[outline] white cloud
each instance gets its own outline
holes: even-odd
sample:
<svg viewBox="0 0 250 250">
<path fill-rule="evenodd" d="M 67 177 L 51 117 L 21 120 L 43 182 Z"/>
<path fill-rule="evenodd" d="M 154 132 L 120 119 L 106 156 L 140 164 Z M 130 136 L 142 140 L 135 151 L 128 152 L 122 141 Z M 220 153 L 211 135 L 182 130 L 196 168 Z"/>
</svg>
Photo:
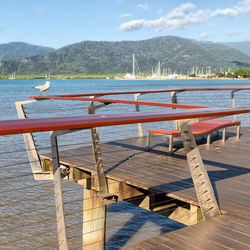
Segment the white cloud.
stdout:
<svg viewBox="0 0 250 250">
<path fill-rule="evenodd" d="M 202 39 L 206 39 L 214 37 L 214 34 L 210 34 L 206 32 L 205 32 L 201 34 L 200 37 Z"/>
<path fill-rule="evenodd" d="M 238 16 L 242 14 L 245 14 L 250 13 L 250 0 L 247 0 L 240 2 L 236 5 L 231 8 L 219 9 L 216 10 L 211 13 L 211 16 L 219 16 L 230 17 L 234 17 Z"/>
<path fill-rule="evenodd" d="M 0 26 L 0 35 L 4 32 L 5 28 L 2 26 Z"/>
<path fill-rule="evenodd" d="M 139 4 L 135 7 L 145 10 L 148 10 L 148 7 L 147 3 L 143 3 L 145 4 Z"/>
<path fill-rule="evenodd" d="M 239 14 L 235 9 L 227 8 L 225 9 L 218 9 L 211 13 L 211 16 L 221 16 L 234 17 L 238 15 Z"/>
<path fill-rule="evenodd" d="M 42 8 L 40 8 L 35 12 L 38 14 L 46 14 L 48 12 Z"/>
<path fill-rule="evenodd" d="M 133 15 L 130 13 L 125 13 L 121 15 L 120 14 L 119 18 L 124 18 L 131 17 Z"/>
<path fill-rule="evenodd" d="M 165 16 L 162 16 L 156 19 L 148 20 L 144 19 L 138 20 L 133 20 L 129 22 L 121 24 L 118 30 L 121 31 L 127 31 L 125 32 L 136 30 L 143 28 L 153 28 L 157 32 L 167 31 L 177 29 L 182 29 L 186 28 L 191 25 L 204 23 L 210 19 L 214 17 L 220 16 L 229 17 L 235 17 L 244 14 L 250 13 L 250 0 L 244 0 L 235 5 L 230 8 L 219 9 L 213 10 L 197 10 L 195 5 L 189 2 L 181 4 L 170 12 Z M 136 8 L 142 8 L 146 9 L 148 8 L 147 4 L 139 4 Z M 161 14 L 163 10 L 158 10 L 158 13 Z M 206 38 L 205 34 L 203 39 L 207 39 Z"/>
<path fill-rule="evenodd" d="M 120 31 L 130 31 L 137 30 L 141 28 L 142 28 L 145 23 L 145 19 L 142 19 L 138 20 L 134 20 L 121 24 L 119 29 L 117 30 Z"/>
<path fill-rule="evenodd" d="M 184 4 L 174 10 L 174 11 L 167 15 L 166 20 L 167 27 L 174 29 L 184 28 L 189 25 L 191 24 L 195 24 L 202 23 L 206 20 L 204 11 L 200 10 L 195 12 L 192 12 L 192 11 L 195 6 L 192 4 L 187 3 L 189 4 Z"/>
<path fill-rule="evenodd" d="M 161 9 L 160 8 L 157 12 L 158 14 L 162 14 L 163 10 Z"/>
<path fill-rule="evenodd" d="M 249 42 L 250 42 L 250 37 L 248 37 L 244 39 L 244 41 Z"/>
<path fill-rule="evenodd" d="M 169 19 L 170 18 L 177 19 L 183 18 L 183 16 L 187 14 L 188 15 L 194 8 L 195 10 L 195 5 L 191 3 L 184 3 L 182 4 L 178 7 L 173 10 L 173 11 L 168 14 Z"/>
<path fill-rule="evenodd" d="M 184 3 L 186 4 L 182 4 L 167 15 L 153 20 L 135 20 L 125 23 L 121 24 L 119 30 L 122 31 L 131 31 L 145 27 L 155 28 L 157 33 L 165 29 L 177 29 L 184 28 L 191 24 L 196 24 L 204 22 L 206 18 L 204 17 L 206 16 L 204 11 L 200 10 L 196 11 L 192 11 L 195 9 L 195 5 L 191 3 Z"/>
<path fill-rule="evenodd" d="M 227 32 L 226 35 L 231 36 L 235 36 L 240 35 L 240 32 L 235 32 L 231 31 L 233 32 Z"/>
</svg>

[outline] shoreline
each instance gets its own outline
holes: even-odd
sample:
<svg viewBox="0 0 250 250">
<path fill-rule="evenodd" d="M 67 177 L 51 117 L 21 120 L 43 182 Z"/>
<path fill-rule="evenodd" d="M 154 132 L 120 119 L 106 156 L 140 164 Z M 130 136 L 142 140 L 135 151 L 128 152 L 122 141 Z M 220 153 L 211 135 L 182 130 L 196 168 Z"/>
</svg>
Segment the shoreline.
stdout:
<svg viewBox="0 0 250 250">
<path fill-rule="evenodd" d="M 161 77 L 151 78 L 147 76 L 143 77 L 133 78 L 126 78 L 120 75 L 108 74 L 102 75 L 98 75 L 92 74 L 94 75 L 53 75 L 48 78 L 47 78 L 43 75 L 16 75 L 15 78 L 10 78 L 10 76 L 8 75 L 0 75 L 0 79 L 7 79 L 11 80 L 20 79 L 42 79 L 46 80 L 53 79 L 63 79 L 61 80 L 70 79 L 105 79 L 126 80 L 130 80 L 134 81 L 139 80 L 155 80 L 159 81 L 166 80 L 250 80 L 250 78 L 246 78 L 240 77 L 240 78 L 212 77 L 174 77 L 176 78 L 168 77 Z"/>
</svg>

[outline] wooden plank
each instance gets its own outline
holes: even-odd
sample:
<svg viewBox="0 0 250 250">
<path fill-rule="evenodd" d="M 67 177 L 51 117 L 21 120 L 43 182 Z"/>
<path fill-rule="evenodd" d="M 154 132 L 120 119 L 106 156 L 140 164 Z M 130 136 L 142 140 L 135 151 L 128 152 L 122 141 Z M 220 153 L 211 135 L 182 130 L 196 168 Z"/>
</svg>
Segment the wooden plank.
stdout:
<svg viewBox="0 0 250 250">
<path fill-rule="evenodd" d="M 229 214 L 225 214 L 221 219 L 222 220 L 230 221 L 234 223 L 241 224 L 239 225 L 244 225 L 246 227 L 250 228 L 250 221 L 249 217 L 247 218 L 243 218 L 239 216 L 234 214 L 234 215 Z M 249 230 L 250 232 L 250 229 Z"/>
<path fill-rule="evenodd" d="M 207 238 L 208 237 L 202 237 L 202 234 L 198 233 L 194 233 L 186 228 L 183 231 L 183 229 L 167 234 L 166 234 L 162 237 L 168 237 L 166 238 L 172 237 L 174 238 L 183 240 L 186 243 L 192 244 L 194 246 L 199 248 L 200 249 L 228 249 L 227 247 L 217 242 L 216 240 Z"/>
<path fill-rule="evenodd" d="M 158 249 L 185 249 L 190 250 L 195 249 L 199 249 L 199 248 L 193 245 L 182 241 L 182 240 L 171 237 L 166 237 L 162 236 L 160 237 L 154 237 L 148 240 L 146 240 L 135 245 L 136 246 L 141 246 L 145 248 L 143 249 L 156 249 L 154 248 L 157 244 L 159 247 Z M 126 249 L 130 249 L 132 250 L 134 246 L 130 246 L 129 248 L 124 248 Z"/>
<path fill-rule="evenodd" d="M 152 239 L 143 241 L 137 245 L 133 245 L 128 247 L 122 248 L 128 250 L 130 249 L 131 250 L 137 249 L 135 248 L 140 247 L 143 249 L 173 249 L 162 243 L 162 241 L 155 241 L 153 237 Z"/>
<path fill-rule="evenodd" d="M 229 238 L 243 245 L 250 247 L 250 239 L 249 235 L 244 234 L 239 232 L 240 231 L 233 230 L 224 226 L 217 224 L 213 223 L 212 221 L 208 221 L 206 224 L 207 229 L 208 228 L 212 228 L 210 229 L 215 230 L 214 233 L 215 235 L 217 230 L 218 234 L 224 237 Z"/>
<path fill-rule="evenodd" d="M 185 228 L 186 229 L 181 231 L 184 233 L 189 234 L 191 239 L 195 237 L 202 238 L 205 242 L 202 244 L 206 244 L 206 240 L 211 241 L 220 246 L 223 248 L 238 249 L 243 249 L 247 246 L 237 241 L 232 240 L 231 238 L 225 237 L 222 235 L 218 234 L 218 230 L 214 227 L 210 227 L 205 223 L 199 223 L 199 224 Z M 174 232 L 172 232 L 178 235 L 178 231 Z"/>
<path fill-rule="evenodd" d="M 250 231 L 249 227 L 248 227 L 244 225 L 240 224 L 230 221 L 223 219 L 223 215 L 222 218 L 216 218 L 210 221 L 212 223 L 214 223 L 220 226 L 222 226 L 230 229 L 236 232 L 243 233 L 241 234 L 245 235 L 249 237 L 249 245 L 250 243 Z M 250 221 L 250 220 L 248 221 L 249 223 Z M 250 227 L 250 224 L 249 225 Z"/>
</svg>

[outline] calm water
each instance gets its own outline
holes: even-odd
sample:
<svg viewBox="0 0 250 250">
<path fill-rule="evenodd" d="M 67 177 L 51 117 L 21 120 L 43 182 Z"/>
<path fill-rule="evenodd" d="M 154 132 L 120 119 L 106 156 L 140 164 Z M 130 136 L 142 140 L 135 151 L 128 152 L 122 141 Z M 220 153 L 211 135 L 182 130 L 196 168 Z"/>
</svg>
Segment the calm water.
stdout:
<svg viewBox="0 0 250 250">
<path fill-rule="evenodd" d="M 53 187 L 49 181 L 34 181 L 31 174 L 22 135 L 0 137 L 0 153 L 1 157 L 0 166 L 0 249 L 33 249 L 37 248 L 48 249 L 56 249 L 55 245 L 51 245 L 56 239 L 55 214 L 54 208 Z M 107 249 L 116 249 L 152 236 L 183 227 L 183 225 L 123 202 L 111 205 L 108 209 L 107 236 L 108 241 Z M 80 93 L 160 89 L 204 87 L 250 87 L 250 81 L 191 80 L 145 81 L 93 80 L 55 80 L 51 79 L 51 88 L 45 94 L 52 95 Z M 27 100 L 29 95 L 40 95 L 40 91 L 31 87 L 40 84 L 45 80 L 17 80 L 0 80 L 0 120 L 17 119 L 15 101 Z M 82 193 L 77 184 L 65 181 L 63 185 L 65 192 L 64 196 L 66 201 L 65 210 L 69 212 L 66 218 L 71 247 L 76 248 L 80 246 L 79 223 L 81 216 Z M 41 117 L 68 116 L 86 114 L 87 103 L 68 101 L 43 101 L 27 106 L 28 117 Z M 178 103 L 205 105 L 216 107 L 231 107 L 230 91 L 205 92 L 179 93 L 178 98 Z M 102 141 L 106 141 L 137 136 L 137 131 L 135 124 L 122 129 L 116 127 L 100 129 L 100 137 Z M 60 144 L 62 148 L 71 148 L 90 143 L 90 136 L 88 131 L 77 133 L 60 138 Z M 115 113 L 134 112 L 135 108 L 133 105 L 111 105 L 100 110 L 96 113 Z M 49 151 L 48 133 L 39 133 L 35 138 L 40 153 Z M 250 106 L 250 91 L 236 92 L 236 106 Z M 152 94 L 140 96 L 140 100 L 161 101 L 170 102 L 170 94 Z M 242 121 L 243 126 L 249 126 L 250 115 L 239 116 Z M 156 123 L 153 127 L 171 127 L 172 123 Z M 133 96 L 115 96 L 118 98 L 133 100 Z M 151 111 L 152 107 L 141 107 L 141 111 Z M 152 124 L 145 124 L 144 129 L 148 128 Z M 166 110 L 161 107 L 156 110 Z"/>
</svg>

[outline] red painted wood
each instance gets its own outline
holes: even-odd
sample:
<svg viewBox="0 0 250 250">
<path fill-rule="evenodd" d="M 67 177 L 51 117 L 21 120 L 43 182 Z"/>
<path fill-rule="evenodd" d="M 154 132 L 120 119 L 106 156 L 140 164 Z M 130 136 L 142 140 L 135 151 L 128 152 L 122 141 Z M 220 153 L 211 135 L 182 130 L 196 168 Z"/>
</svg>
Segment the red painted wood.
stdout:
<svg viewBox="0 0 250 250">
<path fill-rule="evenodd" d="M 227 126 L 233 126 L 240 125 L 240 121 L 226 120 L 221 120 L 215 119 L 217 120 L 211 120 L 199 122 L 196 123 L 191 125 L 191 127 L 193 135 L 197 136 L 202 135 L 215 131 L 216 129 L 220 129 Z M 169 130 L 157 129 L 155 130 L 147 130 L 147 132 L 152 133 L 167 135 L 180 135 L 180 131 L 178 130 Z"/>
<path fill-rule="evenodd" d="M 160 134 L 165 135 L 180 135 L 180 131 L 178 130 L 168 130 L 160 129 L 157 129 L 153 130 L 147 130 L 148 133 Z"/>
<path fill-rule="evenodd" d="M 202 135 L 202 134 L 211 132 L 217 129 L 219 129 L 228 126 L 233 126 L 240 125 L 240 121 L 226 120 L 220 120 L 216 119 L 218 120 L 210 120 L 196 123 L 192 125 L 191 124 L 192 133 L 195 135 Z"/>
<path fill-rule="evenodd" d="M 250 88 L 240 88 L 234 87 L 236 88 L 232 88 L 226 87 L 228 88 L 191 88 L 173 89 L 154 90 L 135 91 L 127 91 L 113 92 L 109 92 L 91 93 L 71 94 L 65 95 L 60 95 L 63 97 L 71 97 L 90 96 L 113 95 L 130 94 L 135 94 L 139 93 L 143 94 L 152 93 L 171 92 L 177 91 L 175 92 L 194 91 L 212 91 L 235 90 L 250 90 Z M 32 96 L 31 98 L 33 98 Z"/>
<path fill-rule="evenodd" d="M 136 101 L 122 100 L 111 99 L 91 98 L 73 97 L 55 96 L 30 96 L 30 98 L 32 98 L 40 100 L 50 99 L 63 100 L 69 100 L 88 101 L 93 101 L 105 103 L 114 103 L 131 104 L 135 104 L 153 106 L 167 107 L 176 108 L 182 108 L 186 109 L 201 108 L 208 108 L 205 106 L 192 105 L 178 104 L 161 103 L 153 102 Z"/>
<path fill-rule="evenodd" d="M 76 129 L 85 129 L 95 127 L 99 127 L 117 125 L 140 123 L 149 122 L 166 121 L 182 119 L 187 119 L 201 117 L 226 116 L 236 114 L 245 113 L 249 113 L 250 109 L 214 108 L 206 108 L 204 109 L 198 109 L 182 110 L 163 112 L 137 113 L 118 114 L 110 115 L 102 115 L 80 116 L 67 117 L 53 118 L 31 119 L 14 120 L 0 121 L 0 135 L 27 133 L 49 131 L 61 130 Z"/>
</svg>

